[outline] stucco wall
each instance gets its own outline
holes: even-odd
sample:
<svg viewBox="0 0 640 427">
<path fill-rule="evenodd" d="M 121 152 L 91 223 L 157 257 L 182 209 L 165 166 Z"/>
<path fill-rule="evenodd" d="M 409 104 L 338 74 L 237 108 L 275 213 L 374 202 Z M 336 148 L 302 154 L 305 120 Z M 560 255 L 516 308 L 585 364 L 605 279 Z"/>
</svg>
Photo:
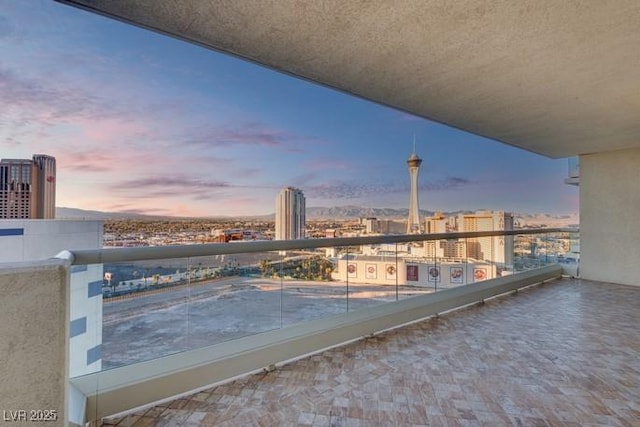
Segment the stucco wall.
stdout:
<svg viewBox="0 0 640 427">
<path fill-rule="evenodd" d="M 640 285 L 640 149 L 632 149 L 580 156 L 580 241 L 581 251 L 580 274 L 581 278 L 624 284 Z"/>
<path fill-rule="evenodd" d="M 68 358 L 66 341 L 69 331 L 69 322 L 67 272 L 61 260 L 42 261 L 0 265 L 0 359 L 0 398 L 4 419 L 16 420 L 16 424 L 39 424 L 55 426 L 66 425 Z"/>
</svg>

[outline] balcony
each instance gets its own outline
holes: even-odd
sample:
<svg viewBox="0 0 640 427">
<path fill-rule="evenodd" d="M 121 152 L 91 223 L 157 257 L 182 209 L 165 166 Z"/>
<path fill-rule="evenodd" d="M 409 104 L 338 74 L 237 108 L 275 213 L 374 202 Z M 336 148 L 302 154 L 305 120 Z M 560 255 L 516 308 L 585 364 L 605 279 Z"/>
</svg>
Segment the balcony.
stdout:
<svg viewBox="0 0 640 427">
<path fill-rule="evenodd" d="M 135 412 L 120 422 L 124 425 L 142 414 L 138 409 L 176 398 L 166 414 L 157 407 L 143 413 L 166 416 L 178 406 L 183 410 L 206 407 L 192 400 L 204 398 L 200 391 L 242 376 L 241 384 L 262 377 L 260 389 L 270 396 L 290 396 L 292 391 L 270 381 L 302 364 L 317 364 L 323 393 L 336 386 L 340 393 L 355 392 L 348 377 L 352 363 L 345 359 L 358 348 L 365 349 L 353 361 L 379 356 L 402 344 L 389 344 L 388 337 L 399 336 L 411 343 L 416 327 L 431 337 L 429 325 L 443 325 L 459 317 L 464 320 L 474 309 L 447 314 L 443 313 L 560 277 L 564 271 L 574 275 L 578 270 L 560 254 L 575 244 L 577 230 L 551 229 L 426 235 L 370 237 L 78 251 L 62 253 L 61 258 L 2 269 L 1 284 L 11 306 L 5 325 L 12 325 L 6 333 L 7 385 L 3 392 L 18 409 L 31 402 L 30 406 L 53 408 L 76 424 L 116 420 L 117 414 Z M 125 278 L 116 286 L 105 283 L 96 317 L 102 324 L 70 317 L 75 282 L 82 278 L 90 294 L 95 295 L 96 277 L 103 277 Z M 488 259 L 451 259 L 433 251 L 453 242 Z M 437 341 L 433 347 L 407 349 L 409 361 L 417 362 L 415 354 L 431 355 L 438 361 L 456 364 Z M 357 372 L 357 382 L 370 382 L 383 373 L 373 364 Z M 406 372 L 403 358 L 392 356 L 385 364 L 389 372 Z M 326 413 L 317 412 L 320 421 L 333 415 L 348 418 L 339 401 Z M 329 282 L 320 262 L 328 252 L 335 257 Z M 505 324 L 522 320 L 510 310 L 495 322 Z M 188 417 L 217 417 L 230 412 L 198 411 Z M 442 338 L 447 342 L 458 342 L 460 332 L 455 327 Z M 527 356 L 500 342 L 496 348 L 515 353 L 528 364 Z M 458 375 L 444 364 L 438 368 L 441 375 Z M 482 326 L 472 334 L 489 335 L 494 328 Z M 356 340 L 355 347 L 322 351 Z M 396 327 L 440 315 L 439 320 L 428 320 L 400 329 Z M 492 301 L 489 306 L 503 307 L 508 297 Z M 303 422 L 285 410 L 286 422 Z M 47 392 L 35 397 L 31 391 L 44 385 Z M 488 361 L 484 364 L 487 373 L 500 369 Z M 265 376 L 245 377 L 249 373 L 274 371 Z M 286 363 L 311 354 L 316 355 L 290 365 Z M 316 362 L 328 357 L 336 359 L 328 365 Z M 35 352 L 15 352 L 33 345 Z M 78 361 L 92 372 L 78 371 Z M 378 258 L 366 254 L 375 249 L 379 250 Z M 470 343 L 467 351 L 482 345 Z M 190 400 L 180 397 L 198 393 Z M 525 338 L 512 340 L 519 346 Z M 417 383 L 431 380 L 422 376 Z M 370 346 L 380 342 L 378 351 Z M 345 381 L 340 388 L 334 381 Z M 225 385 L 216 392 L 236 385 Z"/>
</svg>

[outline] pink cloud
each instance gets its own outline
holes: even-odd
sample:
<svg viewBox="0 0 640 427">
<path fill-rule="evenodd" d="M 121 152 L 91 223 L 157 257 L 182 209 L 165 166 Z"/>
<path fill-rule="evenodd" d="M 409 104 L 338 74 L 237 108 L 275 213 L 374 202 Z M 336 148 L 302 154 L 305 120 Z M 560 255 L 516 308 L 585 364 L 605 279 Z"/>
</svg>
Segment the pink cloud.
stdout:
<svg viewBox="0 0 640 427">
<path fill-rule="evenodd" d="M 82 132 L 84 137 L 91 141 L 99 143 L 113 143 L 114 141 L 129 140 L 133 140 L 137 138 L 144 138 L 150 134 L 149 129 L 142 121 L 132 121 L 110 120 L 105 120 L 95 121 L 91 123 L 83 122 L 76 122 L 76 125 L 82 126 Z"/>
<path fill-rule="evenodd" d="M 103 151 L 80 149 L 76 150 L 72 147 L 64 147 L 59 151 L 54 154 L 57 160 L 57 165 L 59 174 L 63 174 L 67 171 L 76 172 L 94 172 L 98 173 L 109 172 L 120 173 L 128 175 L 143 170 L 151 164 L 155 169 L 166 165 L 171 161 L 160 153 L 141 149 L 134 147 L 119 148 L 114 146 L 111 150 L 101 150 Z"/>
<path fill-rule="evenodd" d="M 188 144 L 203 145 L 207 146 L 242 145 L 259 146 L 284 147 L 288 144 L 299 140 L 301 137 L 293 133 L 280 129 L 274 128 L 264 123 L 250 122 L 243 123 L 218 127 L 200 127 L 192 129 L 183 138 L 184 142 Z"/>
</svg>

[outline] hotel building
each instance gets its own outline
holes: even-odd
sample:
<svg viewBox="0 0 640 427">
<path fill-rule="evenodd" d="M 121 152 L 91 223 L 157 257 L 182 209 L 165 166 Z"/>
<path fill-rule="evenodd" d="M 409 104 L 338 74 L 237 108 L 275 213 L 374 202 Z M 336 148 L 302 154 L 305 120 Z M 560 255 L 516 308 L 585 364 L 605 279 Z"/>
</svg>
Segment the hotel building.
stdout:
<svg viewBox="0 0 640 427">
<path fill-rule="evenodd" d="M 514 240 L 513 236 L 495 236 L 491 237 L 469 238 L 466 243 L 466 256 L 472 258 L 494 262 L 501 267 L 509 267 L 513 265 L 513 244 Z M 477 211 L 476 213 L 470 214 L 459 214 L 457 220 L 457 232 L 463 232 L 488 231 L 513 231 L 513 217 L 511 213 L 500 211 Z"/>
<path fill-rule="evenodd" d="M 275 240 L 292 240 L 305 238 L 306 217 L 305 215 L 306 203 L 304 194 L 301 190 L 293 187 L 285 187 L 278 195 L 276 201 L 276 222 L 275 227 L 276 229 Z"/>
<path fill-rule="evenodd" d="M 56 164 L 55 157 L 37 154 L 31 159 L 0 159 L 0 219 L 55 219 Z"/>
</svg>

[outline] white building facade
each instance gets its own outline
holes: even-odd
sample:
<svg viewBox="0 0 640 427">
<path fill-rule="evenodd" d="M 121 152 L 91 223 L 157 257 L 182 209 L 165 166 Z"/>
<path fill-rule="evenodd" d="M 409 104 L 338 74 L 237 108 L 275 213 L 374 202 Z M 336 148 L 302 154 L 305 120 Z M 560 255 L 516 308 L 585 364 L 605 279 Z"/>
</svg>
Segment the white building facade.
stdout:
<svg viewBox="0 0 640 427">
<path fill-rule="evenodd" d="M 103 248 L 103 221 L 61 220 L 27 220 L 0 220 L 0 263 L 30 261 L 51 258 L 63 250 L 98 249 Z M 70 330 L 69 371 L 71 378 L 102 370 L 102 297 L 103 269 L 102 264 L 72 266 L 70 273 Z"/>
<path fill-rule="evenodd" d="M 454 287 L 496 278 L 497 274 L 496 266 L 490 262 L 475 260 L 462 260 L 448 259 L 430 260 L 422 258 L 397 258 L 390 256 L 352 255 L 337 260 L 337 268 L 332 275 L 334 280 L 356 284 L 417 286 L 426 287 Z"/>
</svg>

